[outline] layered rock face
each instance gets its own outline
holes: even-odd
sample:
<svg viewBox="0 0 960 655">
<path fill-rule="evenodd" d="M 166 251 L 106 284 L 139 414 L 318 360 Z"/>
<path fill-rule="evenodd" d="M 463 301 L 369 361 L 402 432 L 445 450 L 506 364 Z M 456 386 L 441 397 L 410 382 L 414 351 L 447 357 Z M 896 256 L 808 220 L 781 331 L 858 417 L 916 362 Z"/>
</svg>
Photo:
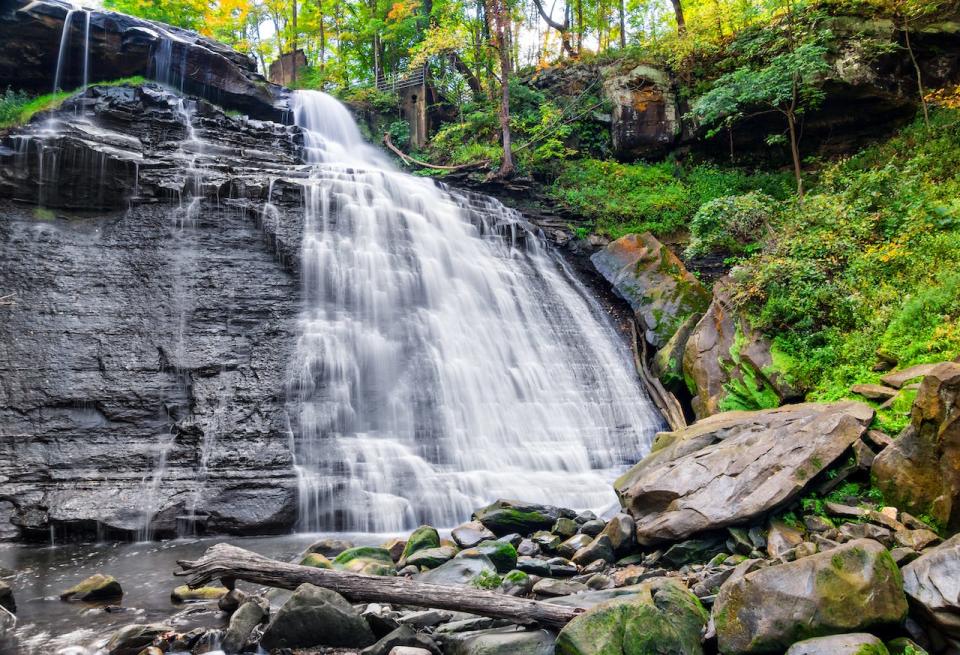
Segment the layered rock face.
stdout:
<svg viewBox="0 0 960 655">
<path fill-rule="evenodd" d="M 12 302 L 0 308 L 0 473 L 7 515 L 28 539 L 99 530 L 156 535 L 195 528 L 227 533 L 287 529 L 295 519 L 296 493 L 284 404 L 286 367 L 295 339 L 299 300 L 298 254 L 301 223 L 299 190 L 294 183 L 270 182 L 284 166 L 295 177 L 298 147 L 296 128 L 230 118 L 211 106 L 187 103 L 157 87 L 93 89 L 61 110 L 55 130 L 44 131 L 44 118 L 6 140 L 0 152 L 0 293 Z M 92 201 L 105 209 L 95 214 L 68 211 Z M 42 208 L 10 202 L 11 198 L 42 204 Z M 42 185 L 36 183 L 41 163 L 45 165 Z M 270 189 L 272 206 L 261 211 Z"/>
<path fill-rule="evenodd" d="M 89 65 L 86 71 L 90 82 L 113 80 L 138 75 L 165 82 L 216 103 L 236 108 L 259 118 L 279 120 L 287 109 L 283 89 L 268 82 L 257 73 L 254 60 L 216 42 L 178 28 L 108 11 L 75 11 L 67 25 L 71 5 L 57 0 L 4 0 L 0 5 L 0 80 L 15 80 L 17 87 L 35 93 L 49 93 L 61 62 L 59 87 L 66 90 L 80 88 L 84 82 L 84 33 L 89 31 Z"/>
</svg>

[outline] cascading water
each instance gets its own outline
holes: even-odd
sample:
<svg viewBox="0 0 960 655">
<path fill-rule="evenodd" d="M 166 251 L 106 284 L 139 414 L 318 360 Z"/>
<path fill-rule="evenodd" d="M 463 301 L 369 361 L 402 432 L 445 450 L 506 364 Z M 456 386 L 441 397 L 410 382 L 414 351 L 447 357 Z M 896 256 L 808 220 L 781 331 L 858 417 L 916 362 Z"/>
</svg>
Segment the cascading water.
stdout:
<svg viewBox="0 0 960 655">
<path fill-rule="evenodd" d="M 294 96 L 295 122 L 304 129 L 305 150 L 312 165 L 305 187 L 305 218 L 302 259 L 305 301 L 291 384 L 291 431 L 300 485 L 300 528 L 304 530 L 399 531 L 423 522 L 446 527 L 464 519 L 475 507 L 499 497 L 602 510 L 614 502 L 611 484 L 618 471 L 645 452 L 661 420 L 640 389 L 626 348 L 600 309 L 558 259 L 524 231 L 520 216 L 496 202 L 446 193 L 431 182 L 394 170 L 363 138 L 345 107 L 323 93 L 299 91 Z"/>
</svg>

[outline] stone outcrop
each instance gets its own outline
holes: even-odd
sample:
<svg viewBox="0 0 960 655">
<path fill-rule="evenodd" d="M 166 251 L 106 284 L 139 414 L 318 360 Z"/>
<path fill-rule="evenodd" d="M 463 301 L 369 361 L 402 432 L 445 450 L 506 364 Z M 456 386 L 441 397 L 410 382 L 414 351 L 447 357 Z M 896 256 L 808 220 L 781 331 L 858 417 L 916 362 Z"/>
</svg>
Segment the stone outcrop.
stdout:
<svg viewBox="0 0 960 655">
<path fill-rule="evenodd" d="M 918 515 L 928 515 L 944 526 L 952 530 L 960 529 L 960 363 L 943 363 L 929 370 L 921 384 L 911 411 L 911 420 L 904 432 L 877 456 L 873 463 L 872 474 L 878 487 L 884 492 L 885 499 L 899 508 Z"/>
<path fill-rule="evenodd" d="M 649 233 L 625 235 L 593 255 L 591 261 L 599 272 L 612 284 L 618 295 L 628 302 L 635 314 L 648 342 L 658 348 L 666 344 L 689 315 L 705 311 L 709 301 L 709 294 L 694 276 L 688 272 L 678 257 Z"/>
<path fill-rule="evenodd" d="M 956 535 L 941 545 L 927 551 L 920 557 L 903 568 L 904 587 L 911 604 L 918 608 L 928 623 L 953 642 L 955 648 L 960 648 L 960 535 Z"/>
<path fill-rule="evenodd" d="M 0 144 L 0 278 L 14 303 L 0 308 L 0 475 L 11 519 L 24 536 L 49 540 L 51 525 L 60 539 L 68 533 L 172 534 L 186 521 L 188 531 L 265 532 L 287 530 L 295 518 L 296 493 L 286 414 L 286 367 L 293 347 L 300 304 L 298 258 L 302 225 L 302 193 L 295 183 L 276 181 L 271 198 L 275 212 L 262 213 L 272 177 L 286 171 L 296 177 L 300 139 L 295 128 L 231 118 L 207 103 L 192 103 L 193 144 L 178 98 L 154 85 L 95 89 L 67 103 L 57 115 L 59 137 L 42 135 L 43 116 Z M 89 202 L 104 209 L 94 215 L 58 209 L 80 207 Z M 42 204 L 42 210 L 10 202 L 7 198 Z M 36 184 L 43 151 L 44 184 Z"/>
<path fill-rule="evenodd" d="M 783 374 L 777 351 L 768 339 L 751 327 L 748 320 L 737 312 L 730 296 L 730 282 L 726 278 L 715 282 L 712 301 L 705 314 L 693 330 L 686 343 L 683 358 L 683 374 L 692 397 L 692 405 L 697 417 L 702 418 L 723 411 L 742 409 L 750 410 L 774 407 L 786 401 L 801 398 L 804 391 L 795 387 Z"/>
<path fill-rule="evenodd" d="M 644 64 L 623 71 L 616 65 L 603 69 L 603 96 L 612 105 L 611 132 L 613 151 L 618 158 L 630 160 L 663 156 L 678 142 L 682 134 L 681 111 L 668 74 L 664 71 Z"/>
<path fill-rule="evenodd" d="M 833 404 L 802 404 L 755 412 L 728 412 L 702 420 L 683 430 L 659 435 L 651 453 L 616 481 L 615 487 L 624 507 L 636 520 L 638 541 L 643 544 L 682 539 L 696 533 L 749 521 L 796 498 L 813 478 L 832 464 L 865 432 L 873 417 L 873 410 L 861 403 L 846 402 Z"/>
<path fill-rule="evenodd" d="M 781 652 L 795 642 L 815 637 L 861 631 L 879 626 L 900 624 L 907 615 L 907 605 L 901 575 L 889 553 L 883 546 L 873 540 L 855 540 L 827 552 L 806 557 L 790 563 L 764 568 L 729 581 L 721 587 L 712 612 L 720 651 L 724 653 L 756 653 Z"/>
<path fill-rule="evenodd" d="M 262 119 L 280 121 L 288 106 L 282 88 L 269 83 L 258 73 L 253 59 L 219 43 L 182 29 L 109 11 L 92 10 L 76 14 L 70 20 L 62 61 L 60 87 L 66 90 L 80 88 L 83 82 L 84 30 L 89 19 L 90 55 L 89 81 L 94 82 L 141 76 L 169 84 L 191 94 Z M 14 87 L 39 94 L 52 92 L 66 18 L 71 6 L 59 0 L 9 0 L 0 5 L 0 79 Z"/>
</svg>

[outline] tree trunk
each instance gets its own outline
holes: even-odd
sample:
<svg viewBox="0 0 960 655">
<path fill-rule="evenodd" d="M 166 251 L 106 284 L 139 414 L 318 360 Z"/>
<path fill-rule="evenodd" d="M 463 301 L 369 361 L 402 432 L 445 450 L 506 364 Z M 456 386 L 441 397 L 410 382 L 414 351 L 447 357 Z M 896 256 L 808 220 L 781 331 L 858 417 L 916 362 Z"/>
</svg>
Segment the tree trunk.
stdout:
<svg viewBox="0 0 960 655">
<path fill-rule="evenodd" d="M 583 4 L 582 0 L 577 0 L 576 8 L 577 16 L 577 51 L 580 52 L 582 51 L 584 32 L 583 11 Z"/>
<path fill-rule="evenodd" d="M 317 0 L 317 1 L 319 36 L 319 65 L 322 73 L 325 69 L 326 39 L 324 14 L 323 11 L 323 0 Z"/>
<path fill-rule="evenodd" d="M 188 576 L 187 584 L 194 588 L 219 578 L 228 589 L 233 589 L 238 579 L 261 585 L 292 590 L 305 583 L 333 590 L 352 602 L 378 602 L 467 612 L 487 617 L 505 619 L 517 624 L 541 626 L 558 629 L 583 612 L 583 609 L 524 599 L 472 588 L 429 584 L 401 577 L 373 576 L 279 562 L 241 548 L 222 543 L 211 546 L 198 561 L 178 561 L 183 570 L 174 572 L 176 576 Z"/>
<path fill-rule="evenodd" d="M 686 31 L 686 27 L 681 0 L 671 0 L 674 9 L 677 25 L 679 35 L 685 35 Z"/>
<path fill-rule="evenodd" d="M 297 0 L 292 0 L 292 41 L 291 56 L 292 60 L 291 73 L 291 86 L 295 86 L 297 81 L 297 59 L 296 54 L 298 47 L 298 23 Z"/>
<path fill-rule="evenodd" d="M 796 117 L 795 113 L 792 109 L 785 112 L 788 124 L 792 159 L 797 188 L 798 197 L 802 199 L 804 196 L 804 189 L 802 175 L 802 171 L 798 140 L 796 125 Z"/>
<path fill-rule="evenodd" d="M 626 9 L 625 4 L 626 0 L 620 0 L 619 7 L 620 41 L 620 49 L 626 49 Z"/>
<path fill-rule="evenodd" d="M 571 40 L 569 21 L 565 13 L 565 19 L 563 23 L 558 22 L 551 17 L 545 10 L 543 6 L 542 0 L 534 0 L 535 7 L 540 15 L 548 26 L 558 31 L 561 37 L 561 43 L 564 51 L 571 57 L 576 56 Z"/>
<path fill-rule="evenodd" d="M 925 96 L 924 86 L 922 80 L 922 72 L 915 55 L 910 39 L 909 24 L 905 22 L 902 28 L 905 36 L 905 43 L 911 60 L 915 70 L 917 80 L 919 97 L 920 97 L 925 124 L 928 129 L 930 125 L 928 105 Z"/>
<path fill-rule="evenodd" d="M 491 0 L 492 13 L 495 25 L 495 46 L 499 52 L 501 79 L 500 121 L 502 137 L 503 156 L 501 165 L 498 175 L 503 178 L 509 177 L 513 172 L 515 167 L 512 154 L 510 124 L 510 113 L 509 104 L 510 100 L 509 89 L 510 58 L 505 37 L 508 28 L 507 24 L 508 18 L 507 13 L 506 0 Z"/>
</svg>

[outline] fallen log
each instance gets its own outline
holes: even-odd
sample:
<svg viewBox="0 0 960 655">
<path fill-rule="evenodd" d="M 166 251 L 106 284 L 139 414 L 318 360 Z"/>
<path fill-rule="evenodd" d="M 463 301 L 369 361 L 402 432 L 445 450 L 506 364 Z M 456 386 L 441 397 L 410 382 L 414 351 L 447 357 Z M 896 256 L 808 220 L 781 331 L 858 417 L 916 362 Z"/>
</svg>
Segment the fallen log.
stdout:
<svg viewBox="0 0 960 655">
<path fill-rule="evenodd" d="M 514 597 L 469 587 L 439 585 L 420 582 L 402 577 L 374 576 L 305 566 L 277 561 L 241 548 L 221 543 L 210 547 L 198 561 L 178 560 L 183 570 L 173 572 L 177 576 L 188 576 L 187 585 L 194 589 L 218 578 L 229 589 L 233 589 L 237 580 L 273 587 L 292 590 L 305 583 L 333 590 L 352 602 L 378 602 L 466 612 L 487 617 L 503 619 L 522 625 L 538 625 L 558 630 L 583 611 L 582 609 Z"/>
<path fill-rule="evenodd" d="M 453 166 L 435 165 L 412 157 L 403 152 L 393 144 L 392 140 L 389 133 L 385 133 L 383 139 L 384 144 L 403 161 L 408 164 L 412 164 L 429 169 L 447 171 L 457 171 L 482 167 L 489 163 L 489 159 L 476 162 Z"/>
</svg>

